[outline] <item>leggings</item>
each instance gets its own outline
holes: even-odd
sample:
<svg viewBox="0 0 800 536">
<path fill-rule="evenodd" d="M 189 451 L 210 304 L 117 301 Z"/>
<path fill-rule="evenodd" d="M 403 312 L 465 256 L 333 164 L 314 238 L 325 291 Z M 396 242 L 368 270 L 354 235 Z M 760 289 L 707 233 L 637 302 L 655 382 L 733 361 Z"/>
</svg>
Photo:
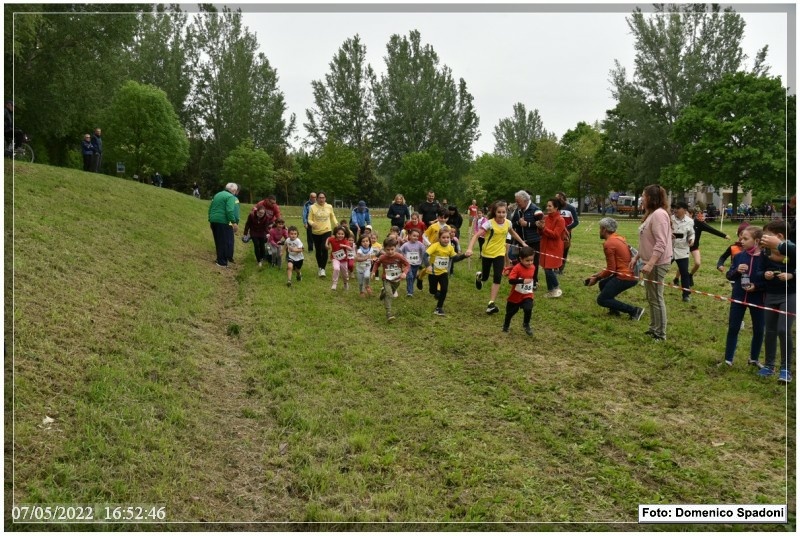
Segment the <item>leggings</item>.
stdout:
<svg viewBox="0 0 800 536">
<path fill-rule="evenodd" d="M 437 303 L 437 308 L 442 308 L 448 292 L 449 274 L 447 272 L 437 275 L 428 275 L 429 289 L 430 294 L 437 296 L 438 294 Z"/>
<path fill-rule="evenodd" d="M 504 268 L 505 262 L 504 256 L 499 256 L 497 257 L 489 258 L 483 257 L 481 258 L 482 264 L 482 269 L 481 278 L 484 282 L 488 280 L 490 271 L 493 269 L 493 284 L 500 284 L 502 280 L 502 272 Z"/>
<path fill-rule="evenodd" d="M 314 233 L 313 238 L 314 250 L 318 266 L 321 270 L 326 268 L 329 254 L 326 247 L 326 240 L 332 235 L 331 231 L 318 235 Z"/>
<path fill-rule="evenodd" d="M 506 313 L 503 327 L 508 328 L 512 319 L 521 308 L 523 311 L 523 326 L 529 326 L 531 321 L 533 305 L 533 301 L 531 298 L 527 298 L 520 303 L 507 302 L 506 307 Z"/>
<path fill-rule="evenodd" d="M 332 282 L 335 286 L 337 283 L 339 278 L 340 272 L 342 277 L 345 282 L 349 279 L 348 264 L 347 260 L 340 261 L 333 258 L 332 263 L 333 267 Z"/>
<path fill-rule="evenodd" d="M 253 244 L 254 248 L 255 257 L 257 262 L 261 262 L 265 259 L 266 255 L 266 251 L 265 247 L 266 239 L 262 238 L 257 238 L 253 237 L 251 240 Z"/>
</svg>

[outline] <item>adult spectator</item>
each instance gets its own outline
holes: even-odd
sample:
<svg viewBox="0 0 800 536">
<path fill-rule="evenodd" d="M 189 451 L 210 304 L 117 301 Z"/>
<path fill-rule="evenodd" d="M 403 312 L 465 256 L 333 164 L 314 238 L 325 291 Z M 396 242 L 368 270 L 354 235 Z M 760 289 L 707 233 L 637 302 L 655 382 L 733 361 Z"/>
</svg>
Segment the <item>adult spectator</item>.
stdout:
<svg viewBox="0 0 800 536">
<path fill-rule="evenodd" d="M 536 212 L 541 212 L 539 207 L 533 202 L 529 193 L 524 190 L 521 190 L 515 193 L 516 208 L 511 216 L 512 228 L 520 235 L 527 245 L 534 250 L 534 289 L 538 289 L 538 273 L 540 262 L 540 243 L 541 237 L 536 222 L 537 219 Z M 542 215 L 541 213 L 538 219 L 541 219 Z"/>
<path fill-rule="evenodd" d="M 81 151 L 83 158 L 83 170 L 90 173 L 93 169 L 92 164 L 94 152 L 94 148 L 91 142 L 91 136 L 87 132 L 84 137 L 81 143 Z"/>
<path fill-rule="evenodd" d="M 448 205 L 448 213 L 447 224 L 451 229 L 455 229 L 455 236 L 457 239 L 460 238 L 460 229 L 463 224 L 463 218 L 455 205 Z"/>
<path fill-rule="evenodd" d="M 217 258 L 216 265 L 227 269 L 229 262 L 233 262 L 234 246 L 234 234 L 238 232 L 239 216 L 239 201 L 237 197 L 239 190 L 239 186 L 233 182 L 226 184 L 225 189 L 214 196 L 210 204 L 208 217 L 215 244 Z"/>
<path fill-rule="evenodd" d="M 429 190 L 426 195 L 426 201 L 422 202 L 417 208 L 417 212 L 421 214 L 423 223 L 429 226 L 436 222 L 438 213 L 441 207 L 438 201 L 435 200 L 435 194 L 433 190 Z"/>
<path fill-rule="evenodd" d="M 317 196 L 317 202 L 310 206 L 308 217 L 308 224 L 312 231 L 312 238 L 314 245 L 316 259 L 318 266 L 318 277 L 326 277 L 325 269 L 327 265 L 328 253 L 326 246 L 326 241 L 332 234 L 332 230 L 337 226 L 337 222 L 333 207 L 326 202 L 326 194 L 320 191 Z"/>
<path fill-rule="evenodd" d="M 371 226 L 371 218 L 369 210 L 364 200 L 360 200 L 355 208 L 351 211 L 350 224 L 350 229 L 354 236 L 354 242 L 363 232 L 368 224 Z"/>
<path fill-rule="evenodd" d="M 4 151 L 5 156 L 11 156 L 13 153 L 8 148 L 14 138 L 14 102 L 9 100 L 5 101 L 4 118 L 4 139 L 6 148 Z"/>
<path fill-rule="evenodd" d="M 559 274 L 563 274 L 568 254 L 570 247 L 572 230 L 579 225 L 578 213 L 572 205 L 568 203 L 567 198 L 564 192 L 557 192 L 556 197 L 560 200 L 562 207 L 560 213 L 564 219 L 568 235 L 570 239 L 569 243 L 565 244 L 562 263 L 558 270 Z"/>
<path fill-rule="evenodd" d="M 645 334 L 657 341 L 666 340 L 667 315 L 663 292 L 664 288 L 663 284 L 670 265 L 673 252 L 672 241 L 671 219 L 667 209 L 667 193 L 663 187 L 654 184 L 646 187 L 642 195 L 642 203 L 645 211 L 643 223 L 639 227 L 639 251 L 637 256 L 631 260 L 629 267 L 633 269 L 636 261 L 640 259 L 645 263 L 641 270 L 645 281 L 644 285 L 650 313 L 650 325 Z"/>
<path fill-rule="evenodd" d="M 305 227 L 307 234 L 307 239 L 306 243 L 308 252 L 314 252 L 314 247 L 312 230 L 308 223 L 308 218 L 309 210 L 312 205 L 316 203 L 317 195 L 314 191 L 309 194 L 309 199 L 305 202 L 303 206 L 302 219 L 303 226 Z"/>
<path fill-rule="evenodd" d="M 549 199 L 544 210 L 545 215 L 543 219 L 536 222 L 537 227 L 541 236 L 540 253 L 542 257 L 540 266 L 545 269 L 545 274 L 548 291 L 543 297 L 550 298 L 560 298 L 563 293 L 559 286 L 559 282 L 557 274 L 559 268 L 562 264 L 562 260 L 564 249 L 564 241 L 566 233 L 566 224 L 561 214 L 562 204 L 558 197 Z"/>
<path fill-rule="evenodd" d="M 676 263 L 680 277 L 680 284 L 682 288 L 682 298 L 685 303 L 691 301 L 691 295 L 690 288 L 692 285 L 690 280 L 689 265 L 690 248 L 694 243 L 695 238 L 694 231 L 694 221 L 688 215 L 688 204 L 682 200 L 673 204 L 673 215 L 671 216 L 673 256 L 672 260 Z M 677 284 L 676 280 L 673 280 L 673 284 Z"/>
<path fill-rule="evenodd" d="M 99 173 L 101 168 L 102 160 L 103 149 L 102 136 L 102 132 L 100 128 L 96 128 L 92 136 L 91 141 L 94 148 L 93 163 L 93 170 L 95 173 Z"/>
<path fill-rule="evenodd" d="M 637 322 L 644 315 L 644 309 L 620 301 L 615 298 L 623 292 L 635 286 L 637 281 L 630 267 L 631 255 L 629 247 L 625 238 L 616 232 L 618 227 L 617 221 L 609 217 L 604 217 L 599 222 L 599 236 L 604 241 L 603 248 L 606 261 L 606 268 L 600 272 L 590 276 L 586 281 L 589 286 L 599 283 L 600 292 L 597 298 L 598 305 L 609 309 L 609 314 L 619 316 L 624 313 Z"/>
<path fill-rule="evenodd" d="M 281 218 L 281 214 L 280 209 L 276 202 L 276 197 L 273 195 L 268 195 L 266 198 L 260 201 L 253 207 L 252 212 L 254 212 L 259 207 L 264 207 L 268 224 L 270 227 L 274 224 L 276 220 Z"/>
<path fill-rule="evenodd" d="M 396 226 L 403 229 L 407 220 L 410 220 L 411 216 L 410 210 L 406 203 L 403 195 L 398 193 L 394 198 L 393 203 L 388 207 L 387 216 L 390 220 L 390 226 Z"/>
<path fill-rule="evenodd" d="M 154 186 L 161 188 L 163 184 L 163 176 L 157 171 L 156 171 L 153 177 L 153 182 Z"/>
</svg>

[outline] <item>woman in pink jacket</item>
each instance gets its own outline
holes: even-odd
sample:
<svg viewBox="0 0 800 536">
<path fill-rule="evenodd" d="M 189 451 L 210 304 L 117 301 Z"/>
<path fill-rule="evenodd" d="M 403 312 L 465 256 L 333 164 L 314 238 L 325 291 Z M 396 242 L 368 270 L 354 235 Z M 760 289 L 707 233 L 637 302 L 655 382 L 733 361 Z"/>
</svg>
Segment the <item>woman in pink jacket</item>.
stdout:
<svg viewBox="0 0 800 536">
<path fill-rule="evenodd" d="M 658 342 L 666 339 L 667 316 L 664 295 L 664 282 L 669 269 L 673 253 L 671 219 L 668 211 L 667 194 L 664 188 L 654 184 L 646 187 L 642 195 L 642 204 L 644 208 L 644 219 L 639 228 L 639 254 L 631 260 L 630 266 L 632 270 L 639 259 L 645 263 L 641 270 L 650 314 L 650 325 L 646 334 Z"/>
</svg>

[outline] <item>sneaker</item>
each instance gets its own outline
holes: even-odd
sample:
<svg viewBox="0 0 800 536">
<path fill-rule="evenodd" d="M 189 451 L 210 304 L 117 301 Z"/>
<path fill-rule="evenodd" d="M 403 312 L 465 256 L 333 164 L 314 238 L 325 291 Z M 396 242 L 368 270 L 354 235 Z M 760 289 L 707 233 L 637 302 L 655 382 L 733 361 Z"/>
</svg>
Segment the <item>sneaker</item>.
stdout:
<svg viewBox="0 0 800 536">
<path fill-rule="evenodd" d="M 644 332 L 644 335 L 653 337 L 652 336 L 654 335 L 654 331 L 652 329 L 648 329 L 648 330 Z"/>
<path fill-rule="evenodd" d="M 344 290 L 349 290 L 349 280 L 345 280 L 344 285 Z"/>
<path fill-rule="evenodd" d="M 751 366 L 755 367 L 759 369 L 763 368 L 762 364 L 757 360 L 751 360 L 748 360 L 748 365 Z"/>
<path fill-rule="evenodd" d="M 631 319 L 631 320 L 638 321 L 643 317 L 644 313 L 645 312 L 643 308 L 639 308 L 637 307 L 634 313 L 630 315 Z"/>
<path fill-rule="evenodd" d="M 292 282 L 293 281 L 289 280 L 287 282 L 287 287 L 291 287 L 292 286 Z"/>
<path fill-rule="evenodd" d="M 390 322 L 394 321 L 397 318 L 393 315 L 391 315 L 387 317 L 387 321 Z"/>
<path fill-rule="evenodd" d="M 563 295 L 563 291 L 559 288 L 555 288 L 553 292 L 553 298 L 559 298 Z"/>
<path fill-rule="evenodd" d="M 733 361 L 731 360 L 725 360 L 722 362 L 718 364 L 721 365 L 727 365 L 728 367 L 732 367 L 733 363 Z"/>
<path fill-rule="evenodd" d="M 362 291 L 363 292 L 359 292 L 361 293 L 359 294 L 361 298 L 366 298 L 366 293 Z"/>
<path fill-rule="evenodd" d="M 445 316 L 445 313 L 443 309 L 441 308 L 436 308 L 433 313 L 434 314 L 438 316 Z"/>
<path fill-rule="evenodd" d="M 533 332 L 530 326 L 531 325 L 523 325 L 523 328 L 525 332 L 528 336 L 532 336 L 533 334 Z"/>
<path fill-rule="evenodd" d="M 774 373 L 773 369 L 767 366 L 763 366 L 757 373 L 759 377 L 766 378 L 772 376 Z"/>
<path fill-rule="evenodd" d="M 258 262 L 258 266 L 260 269 L 263 265 L 263 262 L 261 261 Z"/>
<path fill-rule="evenodd" d="M 479 271 L 480 272 L 476 272 L 475 279 L 475 283 L 476 289 L 481 290 L 483 284 L 481 278 L 482 273 Z"/>
<path fill-rule="evenodd" d="M 679 278 L 677 277 L 675 277 L 672 282 L 674 286 L 675 285 L 679 285 Z"/>
<path fill-rule="evenodd" d="M 296 279 L 298 282 L 302 280 L 302 276 L 300 272 L 297 272 L 296 277 Z"/>
<path fill-rule="evenodd" d="M 534 281 L 533 286 L 534 287 L 532 287 L 534 291 L 537 290 L 538 290 L 538 281 Z"/>
<path fill-rule="evenodd" d="M 652 339 L 656 342 L 662 342 L 666 340 L 666 337 L 655 334 L 652 334 Z"/>
<path fill-rule="evenodd" d="M 489 302 L 486 311 L 487 314 L 494 314 L 499 312 L 499 309 L 494 302 Z"/>
<path fill-rule="evenodd" d="M 318 272 L 318 277 L 323 277 L 323 269 L 319 268 L 317 274 Z"/>
<path fill-rule="evenodd" d="M 223 265 L 218 262 L 215 262 L 216 267 L 225 268 L 227 269 L 228 267 L 227 265 Z"/>
<path fill-rule="evenodd" d="M 683 302 L 690 302 L 691 300 L 691 296 L 689 295 L 685 296 L 683 296 L 682 299 Z"/>
<path fill-rule="evenodd" d="M 331 290 L 333 291 L 337 290 L 337 284 L 335 283 L 331 286 Z"/>
<path fill-rule="evenodd" d="M 375 281 L 381 281 L 381 280 L 380 276 L 376 275 L 374 278 Z"/>
<path fill-rule="evenodd" d="M 386 294 L 385 289 L 382 288 L 380 292 L 379 299 L 381 301 L 385 299 Z"/>
<path fill-rule="evenodd" d="M 392 295 L 393 295 L 393 298 L 398 298 L 398 292 L 399 291 L 395 290 Z"/>
<path fill-rule="evenodd" d="M 418 278 L 416 282 L 416 286 L 419 291 L 423 290 L 423 280 L 420 278 Z"/>
<path fill-rule="evenodd" d="M 789 371 L 785 369 L 781 369 L 780 374 L 779 372 L 778 382 L 783 383 L 789 383 L 792 381 L 792 377 Z"/>
</svg>

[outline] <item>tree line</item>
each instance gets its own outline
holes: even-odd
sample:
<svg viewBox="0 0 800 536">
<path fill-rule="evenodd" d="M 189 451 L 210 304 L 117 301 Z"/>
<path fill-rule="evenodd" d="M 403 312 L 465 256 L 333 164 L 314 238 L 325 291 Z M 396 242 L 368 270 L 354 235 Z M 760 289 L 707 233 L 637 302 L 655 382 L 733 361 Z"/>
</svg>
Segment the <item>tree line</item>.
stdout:
<svg viewBox="0 0 800 536">
<path fill-rule="evenodd" d="M 465 79 L 456 77 L 417 30 L 389 37 L 381 76 L 366 60 L 366 47 L 358 35 L 348 38 L 332 56 L 328 71 L 310 82 L 315 104 L 305 112 L 301 135 L 296 116 L 288 111 L 277 73 L 238 11 L 203 3 L 192 16 L 174 4 L 85 5 L 79 4 L 29 5 L 5 5 L 5 44 L 5 98 L 16 98 L 17 124 L 32 134 L 39 162 L 79 168 L 78 144 L 81 134 L 102 125 L 105 141 L 104 172 L 115 174 L 115 161 L 125 161 L 127 175 L 145 177 L 159 170 L 172 188 L 189 193 L 195 181 L 207 195 L 231 180 L 242 184 L 246 200 L 274 192 L 283 203 L 299 203 L 312 188 L 328 191 L 330 198 L 384 204 L 397 191 L 415 203 L 429 187 L 453 201 L 509 199 L 520 186 L 545 196 L 560 189 L 577 198 L 593 197 L 602 203 L 610 190 L 638 193 L 644 185 L 657 181 L 680 196 L 697 182 L 740 190 L 755 189 L 765 198 L 783 193 L 789 180 L 794 184 L 794 98 L 766 68 L 767 47 L 757 52 L 750 68 L 741 46 L 745 22 L 733 9 L 708 4 L 658 5 L 647 15 L 637 8 L 627 19 L 636 53 L 633 77 L 617 62 L 609 75 L 616 106 L 598 123 L 580 122 L 559 139 L 546 129 L 537 109 L 513 102 L 510 115 L 494 126 L 495 152 L 474 157 L 471 147 L 478 137 L 479 118 Z M 293 150 L 291 140 L 302 135 L 303 147 Z"/>
</svg>

